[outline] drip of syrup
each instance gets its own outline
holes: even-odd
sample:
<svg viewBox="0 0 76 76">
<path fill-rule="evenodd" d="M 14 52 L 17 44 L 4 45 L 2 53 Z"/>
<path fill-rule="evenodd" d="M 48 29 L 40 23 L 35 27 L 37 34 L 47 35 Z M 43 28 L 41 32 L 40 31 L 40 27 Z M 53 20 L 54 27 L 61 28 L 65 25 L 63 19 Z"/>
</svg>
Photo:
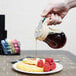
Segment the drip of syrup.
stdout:
<svg viewBox="0 0 76 76">
<path fill-rule="evenodd" d="M 37 58 L 37 39 L 35 39 L 35 58 Z"/>
</svg>

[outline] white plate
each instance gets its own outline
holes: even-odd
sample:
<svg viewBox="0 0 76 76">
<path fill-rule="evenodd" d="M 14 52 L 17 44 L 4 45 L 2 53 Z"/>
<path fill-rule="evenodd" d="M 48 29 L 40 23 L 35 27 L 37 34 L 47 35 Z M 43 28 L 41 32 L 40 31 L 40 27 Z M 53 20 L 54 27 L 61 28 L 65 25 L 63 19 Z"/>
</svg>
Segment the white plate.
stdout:
<svg viewBox="0 0 76 76">
<path fill-rule="evenodd" d="M 62 70 L 63 69 L 63 65 L 59 63 L 56 63 L 56 69 L 53 70 L 48 72 L 31 72 L 23 71 L 17 68 L 16 69 L 16 64 L 17 66 L 18 62 L 14 64 L 13 65 L 13 69 L 20 72 L 24 73 L 33 74 L 50 74 L 58 72 Z"/>
</svg>

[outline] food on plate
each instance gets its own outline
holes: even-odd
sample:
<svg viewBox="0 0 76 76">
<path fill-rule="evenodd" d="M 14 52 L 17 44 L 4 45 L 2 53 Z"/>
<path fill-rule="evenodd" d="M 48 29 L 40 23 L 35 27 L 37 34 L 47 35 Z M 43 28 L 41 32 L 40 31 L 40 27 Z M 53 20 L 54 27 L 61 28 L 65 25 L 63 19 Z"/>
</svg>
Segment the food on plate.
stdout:
<svg viewBox="0 0 76 76">
<path fill-rule="evenodd" d="M 37 63 L 40 59 L 41 58 L 24 58 L 23 61 L 25 64 L 37 65 Z M 45 63 L 45 59 L 41 59 L 44 61 L 42 62 Z"/>
<path fill-rule="evenodd" d="M 43 59 L 39 58 L 24 58 L 23 60 L 19 62 L 16 66 L 17 68 L 23 71 L 32 72 L 48 72 L 55 69 L 56 67 L 56 65 L 53 59 L 51 58 L 47 58 Z"/>
<path fill-rule="evenodd" d="M 38 67 L 34 65 L 24 64 L 26 63 L 20 62 L 19 62 L 16 67 L 21 70 L 23 71 L 32 72 L 43 72 L 43 68 Z"/>
</svg>

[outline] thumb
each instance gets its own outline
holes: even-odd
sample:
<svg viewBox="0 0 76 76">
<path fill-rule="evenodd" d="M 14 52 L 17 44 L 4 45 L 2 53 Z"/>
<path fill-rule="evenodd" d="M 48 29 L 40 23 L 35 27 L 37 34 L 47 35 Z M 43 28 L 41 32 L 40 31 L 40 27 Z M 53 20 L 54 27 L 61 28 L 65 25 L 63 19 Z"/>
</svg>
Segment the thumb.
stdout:
<svg viewBox="0 0 76 76">
<path fill-rule="evenodd" d="M 53 11 L 52 10 L 51 6 L 47 6 L 43 11 L 41 15 L 43 17 L 47 16 L 49 13 L 49 12 Z"/>
</svg>

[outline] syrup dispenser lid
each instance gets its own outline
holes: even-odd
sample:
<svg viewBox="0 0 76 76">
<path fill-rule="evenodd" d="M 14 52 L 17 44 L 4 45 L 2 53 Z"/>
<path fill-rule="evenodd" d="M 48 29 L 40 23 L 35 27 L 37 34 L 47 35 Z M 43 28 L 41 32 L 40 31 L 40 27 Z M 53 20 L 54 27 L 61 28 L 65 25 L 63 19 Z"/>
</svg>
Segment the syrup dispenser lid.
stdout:
<svg viewBox="0 0 76 76">
<path fill-rule="evenodd" d="M 35 31 L 35 38 L 39 40 L 43 40 L 47 37 L 49 30 L 48 26 L 47 26 L 49 18 L 45 18 L 45 17 L 41 20 L 40 21 Z"/>
<path fill-rule="evenodd" d="M 42 24 L 42 20 L 41 19 L 35 31 L 35 38 L 39 37 L 41 33 Z"/>
<path fill-rule="evenodd" d="M 46 19 L 45 17 L 41 20 L 40 21 L 35 31 L 35 38 L 39 40 L 44 40 L 47 36 L 49 33 L 61 33 L 61 31 L 57 29 L 51 27 L 51 25 L 49 28 L 48 24 L 48 20 L 49 18 Z M 52 24 L 52 26 L 53 26 L 53 25 Z"/>
</svg>

